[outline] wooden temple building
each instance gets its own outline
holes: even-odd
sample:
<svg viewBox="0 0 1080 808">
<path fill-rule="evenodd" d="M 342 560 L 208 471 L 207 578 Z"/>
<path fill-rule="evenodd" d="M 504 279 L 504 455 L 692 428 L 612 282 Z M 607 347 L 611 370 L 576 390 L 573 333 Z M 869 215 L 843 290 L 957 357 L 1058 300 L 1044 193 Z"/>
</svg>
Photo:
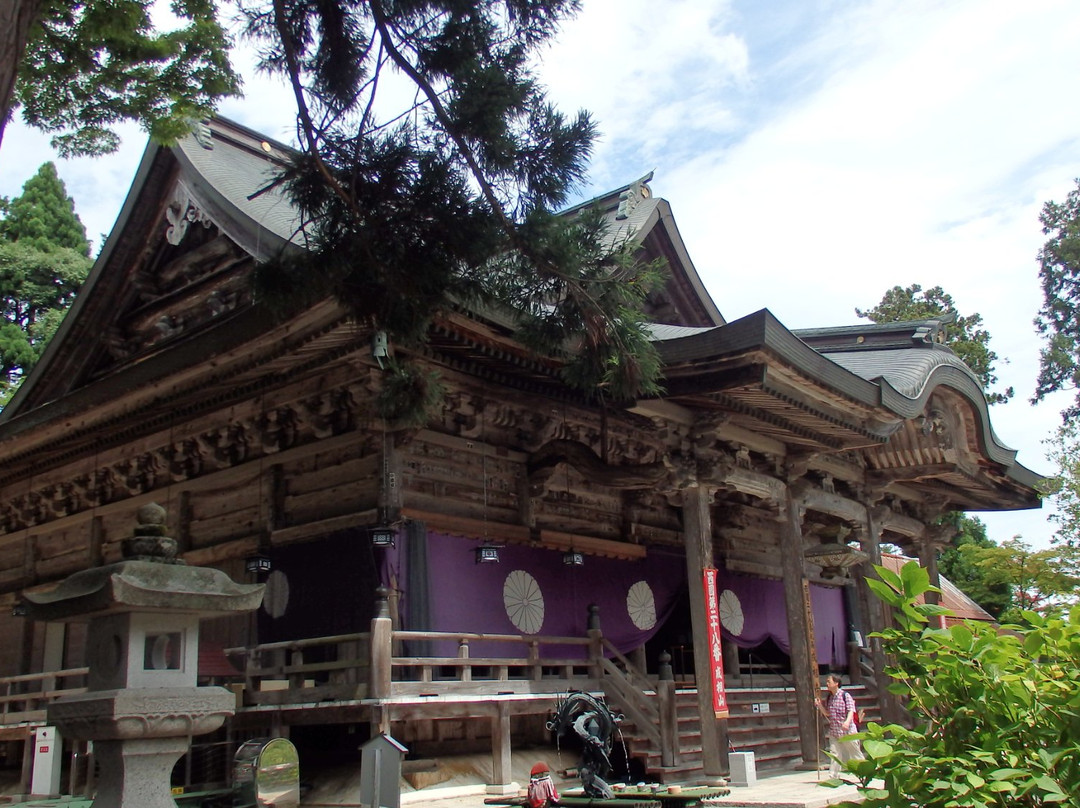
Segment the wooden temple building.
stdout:
<svg viewBox="0 0 1080 808">
<path fill-rule="evenodd" d="M 888 714 L 880 653 L 868 636 L 885 618 L 862 582 L 885 545 L 916 557 L 936 576 L 936 554 L 951 536 L 935 522 L 946 511 L 1037 508 L 1036 478 L 995 435 L 978 380 L 942 342 L 942 323 L 869 324 L 791 332 L 766 309 L 727 323 L 694 270 L 667 201 L 653 197 L 646 177 L 595 201 L 616 230 L 635 239 L 644 260 L 664 259 L 670 275 L 648 306 L 663 363 L 663 395 L 604 413 L 560 382 L 558 361 L 533 356 L 516 341 L 512 316 L 463 309 L 443 311 L 415 359 L 438 373 L 447 394 L 421 428 L 383 422 L 374 412 L 386 347 L 331 299 L 275 319 L 253 298 L 252 267 L 292 246 L 297 214 L 269 180 L 286 156 L 285 146 L 218 118 L 173 148 L 149 145 L 116 226 L 53 343 L 0 417 L 0 743 L 8 766 L 27 766 L 26 742 L 52 697 L 84 686 L 87 651 L 80 625 L 42 624 L 17 616 L 24 593 L 45 589 L 78 570 L 117 561 L 140 504 L 162 504 L 184 561 L 268 585 L 258 614 L 205 623 L 199 673 L 236 688 L 239 709 L 218 741 L 224 745 L 262 735 L 290 735 L 300 750 L 347 750 L 382 729 L 421 756 L 490 748 L 496 786 L 507 783 L 514 750 L 550 741 L 543 726 L 558 697 L 572 688 L 603 694 L 623 716 L 631 763 L 648 778 L 690 780 L 724 774 L 729 748 L 757 751 L 759 767 L 814 763 L 822 736 L 813 703 L 822 671 L 842 671 L 872 709 Z M 716 569 L 728 717 L 715 718 L 704 571 Z"/>
</svg>

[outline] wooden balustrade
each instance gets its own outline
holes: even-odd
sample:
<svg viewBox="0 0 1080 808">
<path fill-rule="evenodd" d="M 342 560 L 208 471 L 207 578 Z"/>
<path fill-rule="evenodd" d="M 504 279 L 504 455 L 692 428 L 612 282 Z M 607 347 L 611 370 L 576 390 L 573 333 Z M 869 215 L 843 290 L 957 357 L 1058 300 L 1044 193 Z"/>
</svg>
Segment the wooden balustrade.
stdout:
<svg viewBox="0 0 1080 808">
<path fill-rule="evenodd" d="M 89 668 L 82 667 L 46 672 L 0 677 L 0 725 L 10 725 L 28 722 L 35 723 L 44 721 L 48 703 L 63 695 L 76 695 L 86 692 L 85 679 Z"/>
<path fill-rule="evenodd" d="M 623 655 L 608 640 L 602 639 L 602 646 L 611 655 L 611 659 L 600 656 L 600 664 L 604 673 L 604 688 L 610 698 L 617 702 L 621 709 L 657 748 L 663 749 L 665 745 L 661 735 L 661 711 L 657 702 L 655 682 Z"/>
<path fill-rule="evenodd" d="M 385 698 L 393 694 L 417 693 L 435 683 L 456 683 L 456 689 L 481 693 L 493 686 L 501 693 L 512 683 L 549 683 L 541 687 L 526 687 L 526 691 L 563 689 L 568 681 L 581 684 L 589 680 L 589 669 L 597 663 L 589 658 L 593 638 L 459 632 L 390 631 L 388 618 L 375 618 L 371 632 L 263 644 L 248 648 L 232 648 L 225 651 L 244 673 L 247 704 L 277 704 L 346 699 Z M 484 655 L 476 656 L 473 649 L 482 642 Z M 429 648 L 435 648 L 437 653 L 412 653 Z"/>
</svg>

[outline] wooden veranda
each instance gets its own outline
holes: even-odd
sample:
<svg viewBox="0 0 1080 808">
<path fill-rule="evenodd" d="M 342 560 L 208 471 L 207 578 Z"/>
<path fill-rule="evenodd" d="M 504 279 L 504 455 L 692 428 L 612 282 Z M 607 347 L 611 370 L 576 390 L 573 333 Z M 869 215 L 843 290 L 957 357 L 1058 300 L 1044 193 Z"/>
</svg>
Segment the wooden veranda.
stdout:
<svg viewBox="0 0 1080 808">
<path fill-rule="evenodd" d="M 222 784 L 228 779 L 231 754 L 248 736 L 288 735 L 291 727 L 335 724 L 366 725 L 369 734 L 383 732 L 406 740 L 423 754 L 439 721 L 472 722 L 477 743 L 490 745 L 497 785 L 509 783 L 512 743 L 557 743 L 543 727 L 560 699 L 574 689 L 602 696 L 622 719 L 620 733 L 628 770 L 658 782 L 691 782 L 703 778 L 700 716 L 693 673 L 675 673 L 666 654 L 656 672 L 646 671 L 643 649 L 625 656 L 604 636 L 594 607 L 586 637 L 395 630 L 389 616 L 384 592 L 368 632 L 308 638 L 225 649 L 238 674 L 207 682 L 231 687 L 237 694 L 237 710 L 225 737 L 194 745 L 192 755 L 205 757 L 208 748 L 214 748 L 213 764 L 187 765 L 181 776 L 187 788 Z M 731 671 L 729 735 L 732 750 L 754 751 L 761 769 L 796 765 L 801 758 L 796 689 L 790 678 L 763 665 L 745 664 Z M 0 678 L 0 733 L 8 757 L 22 756 L 22 784 L 28 785 L 33 731 L 47 722 L 48 704 L 59 697 L 84 693 L 87 668 L 83 667 Z M 852 646 L 852 689 L 858 701 L 875 717 L 879 711 L 872 681 L 862 685 L 863 677 L 872 672 L 863 649 Z M 67 745 L 70 792 L 86 790 L 93 779 L 88 773 L 85 746 Z M 471 651 L 478 645 L 498 652 L 480 656 Z M 425 649 L 457 649 L 454 654 L 425 653 Z"/>
</svg>

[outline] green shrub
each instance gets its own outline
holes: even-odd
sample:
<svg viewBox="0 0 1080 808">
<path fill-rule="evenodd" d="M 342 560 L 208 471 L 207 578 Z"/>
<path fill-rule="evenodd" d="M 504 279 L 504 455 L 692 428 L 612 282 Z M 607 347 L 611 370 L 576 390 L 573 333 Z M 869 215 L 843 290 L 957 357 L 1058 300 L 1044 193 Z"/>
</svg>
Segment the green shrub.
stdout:
<svg viewBox="0 0 1080 808">
<path fill-rule="evenodd" d="M 896 611 L 896 626 L 877 634 L 892 665 L 886 670 L 894 680 L 888 689 L 902 698 L 912 717 L 914 726 L 868 724 L 860 735 L 867 760 L 847 762 L 846 770 L 859 778 L 864 808 L 980 808 L 984 806 L 1080 806 L 1080 606 L 1067 616 L 1023 612 L 1024 625 L 997 626 L 971 622 L 935 629 L 944 608 L 917 603 L 918 597 L 931 590 L 927 572 L 912 561 L 897 574 L 877 566 L 881 580 L 867 579 L 877 596 Z"/>
</svg>

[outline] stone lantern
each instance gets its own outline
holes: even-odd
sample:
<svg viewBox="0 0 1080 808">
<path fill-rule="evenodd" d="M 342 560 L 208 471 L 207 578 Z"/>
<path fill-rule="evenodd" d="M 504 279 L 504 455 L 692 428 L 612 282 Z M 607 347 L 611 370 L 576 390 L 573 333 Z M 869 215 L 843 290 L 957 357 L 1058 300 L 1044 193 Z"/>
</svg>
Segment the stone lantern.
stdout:
<svg viewBox="0 0 1080 808">
<path fill-rule="evenodd" d="M 139 508 L 134 536 L 123 541 L 121 562 L 77 572 L 49 591 L 25 594 L 30 618 L 49 621 L 87 622 L 88 688 L 84 694 L 61 697 L 48 706 L 48 721 L 69 738 L 92 741 L 101 772 L 94 808 L 176 808 L 170 789 L 170 775 L 175 762 L 188 750 L 191 737 L 218 729 L 235 708 L 235 694 L 221 687 L 197 687 L 199 621 L 203 618 L 246 612 L 259 608 L 264 586 L 236 584 L 220 570 L 187 566 L 176 557 L 176 541 L 165 535 L 165 510 L 154 503 Z"/>
</svg>

